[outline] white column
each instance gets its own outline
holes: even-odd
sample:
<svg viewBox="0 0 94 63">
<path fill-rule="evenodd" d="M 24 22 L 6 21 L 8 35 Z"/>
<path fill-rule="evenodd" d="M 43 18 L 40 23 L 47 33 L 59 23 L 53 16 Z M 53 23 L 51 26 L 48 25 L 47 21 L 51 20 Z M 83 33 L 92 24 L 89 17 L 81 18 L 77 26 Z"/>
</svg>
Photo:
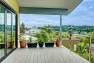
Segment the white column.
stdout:
<svg viewBox="0 0 94 63">
<path fill-rule="evenodd" d="M 60 34 L 61 46 L 62 44 L 62 15 L 60 15 Z"/>
</svg>

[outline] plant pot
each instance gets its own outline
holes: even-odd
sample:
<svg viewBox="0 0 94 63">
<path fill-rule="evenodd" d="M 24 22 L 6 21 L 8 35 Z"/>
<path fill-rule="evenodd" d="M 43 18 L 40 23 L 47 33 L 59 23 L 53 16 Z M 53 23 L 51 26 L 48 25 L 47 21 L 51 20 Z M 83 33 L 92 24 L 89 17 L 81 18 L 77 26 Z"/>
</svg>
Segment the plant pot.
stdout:
<svg viewBox="0 0 94 63">
<path fill-rule="evenodd" d="M 39 47 L 43 47 L 43 43 L 44 44 L 42 41 L 40 44 L 39 42 Z"/>
<path fill-rule="evenodd" d="M 61 41 L 60 40 L 56 40 L 56 46 L 59 47 L 61 46 Z"/>
<path fill-rule="evenodd" d="M 13 42 L 9 41 L 7 43 L 7 48 L 13 48 L 14 46 L 14 40 Z"/>
<path fill-rule="evenodd" d="M 54 43 L 50 42 L 51 43 L 45 43 L 45 47 L 54 47 Z"/>
<path fill-rule="evenodd" d="M 22 40 L 24 41 L 20 41 L 20 48 L 26 48 L 27 43 L 26 40 Z"/>
<path fill-rule="evenodd" d="M 0 44 L 0 49 L 4 49 L 5 48 L 5 44 L 1 43 L 3 44 Z"/>
<path fill-rule="evenodd" d="M 37 43 L 28 43 L 27 46 L 28 44 L 28 48 L 36 48 L 37 47 Z"/>
</svg>

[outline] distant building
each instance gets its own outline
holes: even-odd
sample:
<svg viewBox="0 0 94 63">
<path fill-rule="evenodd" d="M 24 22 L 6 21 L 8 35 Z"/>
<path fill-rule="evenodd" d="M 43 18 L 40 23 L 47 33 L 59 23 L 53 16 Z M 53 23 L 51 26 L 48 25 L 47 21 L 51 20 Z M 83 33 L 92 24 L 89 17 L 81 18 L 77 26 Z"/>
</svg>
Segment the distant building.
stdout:
<svg viewBox="0 0 94 63">
<path fill-rule="evenodd" d="M 29 38 L 31 35 L 29 31 L 31 28 L 26 28 L 25 31 L 25 33 L 21 36 L 25 37 L 26 40 L 29 40 Z"/>
<path fill-rule="evenodd" d="M 32 36 L 33 34 L 41 32 L 39 31 L 41 30 L 36 27 L 31 27 L 33 28 L 26 28 L 25 31 L 25 33 L 21 36 L 25 37 L 26 40 L 29 40 L 29 36 L 30 38 L 31 36 L 34 43 L 37 39 L 37 38 Z"/>
<path fill-rule="evenodd" d="M 32 27 L 29 31 L 31 34 L 32 35 L 40 32 L 40 29 L 36 28 L 34 28 Z"/>
<path fill-rule="evenodd" d="M 25 34 L 32 35 L 40 32 L 40 29 L 36 28 L 38 27 L 33 27 L 31 28 L 26 28 L 25 30 Z"/>
<path fill-rule="evenodd" d="M 30 35 L 28 34 L 23 34 L 22 37 L 23 37 L 27 40 L 29 40 Z"/>
<path fill-rule="evenodd" d="M 25 34 L 30 34 L 30 29 L 32 28 L 26 28 L 25 30 Z"/>
</svg>

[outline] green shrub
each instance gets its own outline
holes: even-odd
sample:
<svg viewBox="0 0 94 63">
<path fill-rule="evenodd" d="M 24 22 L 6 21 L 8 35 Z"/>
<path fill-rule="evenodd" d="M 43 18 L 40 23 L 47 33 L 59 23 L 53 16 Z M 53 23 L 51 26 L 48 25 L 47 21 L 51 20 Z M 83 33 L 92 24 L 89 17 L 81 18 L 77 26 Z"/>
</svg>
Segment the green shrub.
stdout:
<svg viewBox="0 0 94 63">
<path fill-rule="evenodd" d="M 58 31 L 56 31 L 53 36 L 53 38 L 60 39 L 60 32 Z"/>
<path fill-rule="evenodd" d="M 94 37 L 94 30 L 93 32 L 91 32 L 87 35 L 93 37 Z M 92 43 L 94 44 L 94 39 L 92 39 Z"/>
<path fill-rule="evenodd" d="M 20 35 L 19 38 L 20 41 L 22 41 L 26 40 L 25 37 L 24 37 Z"/>
<path fill-rule="evenodd" d="M 4 34 L 0 34 L 0 43 L 4 43 Z"/>
<path fill-rule="evenodd" d="M 39 34 L 36 36 L 38 39 L 37 41 L 40 43 L 43 42 L 48 42 L 49 38 L 48 34 L 45 30 L 41 30 Z"/>
<path fill-rule="evenodd" d="M 84 37 L 81 37 L 81 42 L 88 43 L 89 42 L 88 38 Z"/>
<path fill-rule="evenodd" d="M 39 38 L 40 34 L 41 33 L 37 33 L 33 35 L 35 36 L 33 37 L 35 37 Z"/>
<path fill-rule="evenodd" d="M 45 31 L 49 34 L 51 34 L 53 31 L 51 26 L 49 24 L 48 26 L 44 26 L 40 29 Z"/>
<path fill-rule="evenodd" d="M 60 32 L 58 31 L 56 31 L 55 34 L 56 36 L 60 36 Z"/>
<path fill-rule="evenodd" d="M 62 36 L 62 38 L 69 38 L 69 35 L 67 33 L 63 33 Z"/>
<path fill-rule="evenodd" d="M 91 32 L 87 35 L 90 36 L 94 37 L 94 31 L 92 32 Z"/>
<path fill-rule="evenodd" d="M 49 41 L 52 42 L 53 42 L 54 34 L 50 34 L 49 37 Z"/>
<path fill-rule="evenodd" d="M 29 37 L 29 41 L 31 44 L 32 40 L 32 37 Z"/>
<path fill-rule="evenodd" d="M 7 35 L 8 42 L 9 41 L 11 40 L 11 35 Z"/>
<path fill-rule="evenodd" d="M 94 53 L 93 51 L 91 58 L 92 58 L 91 62 L 92 60 L 92 63 L 94 63 Z"/>
<path fill-rule="evenodd" d="M 87 53 L 88 51 L 88 42 L 89 40 L 85 37 L 81 37 L 81 41 L 77 44 L 77 52 L 83 54 L 83 53 Z"/>
</svg>

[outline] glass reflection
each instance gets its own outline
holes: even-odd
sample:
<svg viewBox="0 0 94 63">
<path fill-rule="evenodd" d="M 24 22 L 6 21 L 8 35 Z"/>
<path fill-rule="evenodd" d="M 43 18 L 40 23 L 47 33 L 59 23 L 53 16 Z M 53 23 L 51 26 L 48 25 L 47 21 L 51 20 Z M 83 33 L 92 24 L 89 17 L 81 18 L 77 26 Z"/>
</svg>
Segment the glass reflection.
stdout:
<svg viewBox="0 0 94 63">
<path fill-rule="evenodd" d="M 4 41 L 4 10 L 5 12 L 4 6 L 3 8 L 0 4 L 0 57 L 1 59 L 4 55 L 5 42 Z"/>
</svg>

